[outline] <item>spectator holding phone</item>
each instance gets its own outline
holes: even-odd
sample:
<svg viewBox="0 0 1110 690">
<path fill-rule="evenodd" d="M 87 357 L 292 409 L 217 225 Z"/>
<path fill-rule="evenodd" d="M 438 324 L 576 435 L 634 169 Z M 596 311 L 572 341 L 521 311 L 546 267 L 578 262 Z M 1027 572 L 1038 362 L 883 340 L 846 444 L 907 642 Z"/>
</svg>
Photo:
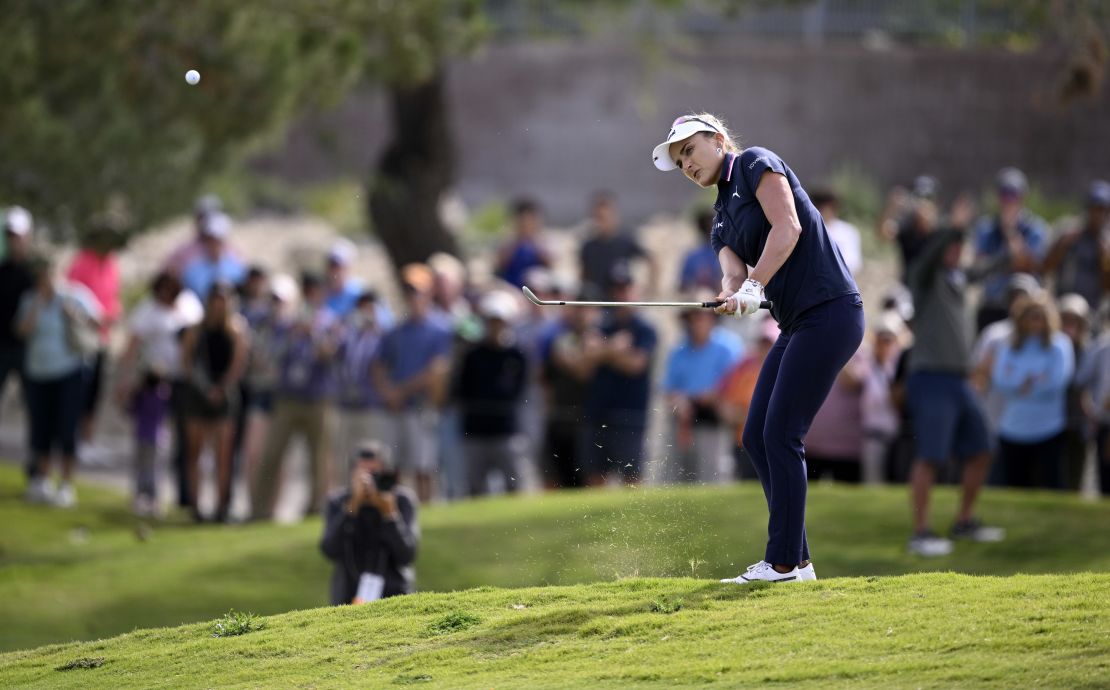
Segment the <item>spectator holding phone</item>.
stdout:
<svg viewBox="0 0 1110 690">
<path fill-rule="evenodd" d="M 333 495 L 327 502 L 324 531 L 320 544 L 324 556 L 335 563 L 331 584 L 331 604 L 336 605 L 363 603 L 377 599 L 412 593 L 415 589 L 415 575 L 413 567 L 419 536 L 416 498 L 407 488 L 396 485 L 397 475 L 384 453 L 384 446 L 376 441 L 367 441 L 361 445 L 354 458 L 348 487 Z"/>
</svg>

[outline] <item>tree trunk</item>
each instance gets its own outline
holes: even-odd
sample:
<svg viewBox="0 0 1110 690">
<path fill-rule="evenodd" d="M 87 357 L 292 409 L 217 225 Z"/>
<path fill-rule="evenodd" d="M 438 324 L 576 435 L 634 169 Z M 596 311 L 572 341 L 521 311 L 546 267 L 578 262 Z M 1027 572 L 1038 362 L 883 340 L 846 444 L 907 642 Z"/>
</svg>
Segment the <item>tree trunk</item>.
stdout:
<svg viewBox="0 0 1110 690">
<path fill-rule="evenodd" d="M 455 158 L 451 134 L 443 70 L 439 69 L 428 81 L 414 86 L 393 86 L 389 88 L 392 126 L 392 137 L 368 183 L 368 211 L 376 233 L 381 239 L 395 266 L 400 267 L 408 263 L 425 261 L 431 254 L 440 251 L 458 255 L 457 240 L 445 227 L 439 215 L 439 206 L 442 196 L 453 180 Z"/>
</svg>

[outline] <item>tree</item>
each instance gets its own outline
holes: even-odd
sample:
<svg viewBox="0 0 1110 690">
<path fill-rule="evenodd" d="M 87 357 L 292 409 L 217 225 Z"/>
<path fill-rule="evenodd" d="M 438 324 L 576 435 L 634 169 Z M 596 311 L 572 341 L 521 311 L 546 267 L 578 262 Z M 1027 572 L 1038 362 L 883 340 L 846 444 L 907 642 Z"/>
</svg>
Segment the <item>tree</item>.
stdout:
<svg viewBox="0 0 1110 690">
<path fill-rule="evenodd" d="M 183 210 L 208 175 L 219 170 L 236 155 L 276 134 L 295 114 L 337 100 L 359 77 L 367 49 L 357 33 L 301 24 L 295 14 L 272 11 L 275 5 L 257 0 L 64 0 L 57 2 L 7 0 L 0 21 L 0 133 L 0 200 L 25 204 L 54 225 L 79 227 L 113 195 L 125 199 L 138 228 Z M 201 71 L 201 84 L 188 87 L 183 76 L 190 67 Z"/>
</svg>

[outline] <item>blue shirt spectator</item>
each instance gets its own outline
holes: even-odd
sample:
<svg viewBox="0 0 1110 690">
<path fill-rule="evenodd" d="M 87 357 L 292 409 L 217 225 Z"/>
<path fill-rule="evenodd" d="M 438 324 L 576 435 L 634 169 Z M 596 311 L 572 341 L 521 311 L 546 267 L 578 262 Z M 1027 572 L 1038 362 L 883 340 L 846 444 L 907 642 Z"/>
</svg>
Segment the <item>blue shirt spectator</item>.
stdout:
<svg viewBox="0 0 1110 690">
<path fill-rule="evenodd" d="M 697 288 L 709 288 L 719 292 L 722 282 L 722 272 L 717 254 L 708 243 L 688 252 L 684 258 L 680 274 L 680 290 L 685 291 Z"/>
<path fill-rule="evenodd" d="M 214 259 L 206 255 L 199 256 L 192 260 L 185 268 L 182 274 L 182 284 L 191 291 L 203 302 L 212 286 L 217 282 L 226 282 L 237 285 L 246 277 L 246 268 L 243 263 L 228 253 L 223 253 L 218 258 Z"/>
<path fill-rule="evenodd" d="M 996 185 L 999 209 L 995 216 L 981 219 L 975 228 L 973 239 L 975 254 L 975 265 L 971 273 L 972 277 L 982 281 L 983 293 L 977 316 L 977 332 L 981 332 L 989 324 L 1006 318 L 1008 314 L 1007 292 L 1010 277 L 1017 272 L 1038 273 L 1047 251 L 1045 222 L 1025 209 L 1024 201 L 1028 188 L 1024 174 L 1015 168 L 1005 168 L 998 174 Z"/>
<path fill-rule="evenodd" d="M 496 260 L 496 274 L 507 282 L 519 287 L 525 285 L 525 276 L 532 268 L 550 266 L 550 259 L 538 236 L 542 229 L 543 221 L 542 211 L 538 203 L 530 199 L 520 199 L 514 203 L 512 212 L 514 238 L 500 248 Z"/>
<path fill-rule="evenodd" d="M 1014 272 L 1009 263 L 1010 254 L 1006 238 L 1003 234 L 997 218 L 982 218 L 976 226 L 974 236 L 974 248 L 977 258 L 990 261 L 983 276 L 983 300 L 992 304 L 1005 304 L 1009 279 Z M 1046 249 L 1046 224 L 1041 218 L 1024 211 L 1017 219 L 1016 230 L 1033 256 L 1039 261 L 1043 259 Z"/>
<path fill-rule="evenodd" d="M 304 402 L 329 400 L 334 392 L 334 361 L 342 333 L 333 317 L 325 310 L 321 310 L 310 316 L 303 316 L 285 329 L 278 337 L 280 345 L 278 394 Z"/>
<path fill-rule="evenodd" d="M 664 393 L 676 393 L 692 396 L 698 396 L 715 390 L 735 363 L 743 356 L 744 350 L 742 342 L 738 336 L 717 326 L 711 332 L 708 340 L 699 346 L 694 344 L 689 337 L 684 338 L 671 352 L 668 358 L 663 381 Z"/>
<path fill-rule="evenodd" d="M 1020 443 L 1033 443 L 1045 440 L 1062 432 L 1066 425 L 1066 391 L 1074 370 L 1073 348 L 1065 335 L 1054 333 L 1047 347 L 1038 337 L 1026 337 L 1020 346 L 1016 346 L 1011 342 L 999 351 L 992 373 L 992 388 L 1005 398 L 1005 402 L 999 426 L 999 436 L 1009 441 Z"/>
<path fill-rule="evenodd" d="M 25 292 L 22 296 L 16 318 L 17 323 L 23 321 L 32 309 L 37 309 L 34 327 L 27 337 L 24 370 L 26 377 L 36 381 L 55 379 L 77 371 L 85 362 L 81 353 L 74 350 L 67 335 L 67 317 L 62 310 L 69 309 L 79 318 L 95 321 L 100 318 L 99 304 L 88 289 L 77 283 L 60 283 L 49 300 L 44 300 L 40 292 L 36 290 Z"/>
<path fill-rule="evenodd" d="M 383 403 L 380 393 L 372 378 L 371 365 L 378 356 L 382 340 L 381 331 L 375 325 L 359 323 L 357 319 L 348 318 L 348 327 L 342 337 L 338 359 L 339 396 L 338 401 L 342 408 L 360 410 L 382 407 Z"/>
<path fill-rule="evenodd" d="M 378 360 L 384 368 L 388 381 L 395 385 L 403 384 L 423 372 L 438 358 L 445 358 L 449 355 L 452 343 L 452 333 L 442 322 L 427 316 L 416 318 L 409 318 L 387 333 L 383 339 Z M 410 408 L 417 407 L 426 401 L 427 395 L 416 394 L 405 397 L 405 405 Z"/>
</svg>

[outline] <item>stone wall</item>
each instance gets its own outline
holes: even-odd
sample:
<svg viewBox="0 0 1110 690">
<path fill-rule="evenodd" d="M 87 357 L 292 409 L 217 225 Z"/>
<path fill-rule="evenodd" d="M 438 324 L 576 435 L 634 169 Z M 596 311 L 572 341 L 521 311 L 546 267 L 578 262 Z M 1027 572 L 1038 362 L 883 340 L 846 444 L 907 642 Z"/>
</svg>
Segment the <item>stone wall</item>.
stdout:
<svg viewBox="0 0 1110 690">
<path fill-rule="evenodd" d="M 1079 195 L 1091 177 L 1110 177 L 1110 87 L 1093 98 L 1064 107 L 1056 96 L 1064 65 L 1058 57 L 1000 52 L 897 49 L 877 52 L 854 46 L 813 48 L 741 41 L 692 46 L 680 56 L 660 56 L 595 41 L 501 44 L 452 66 L 450 85 L 460 156 L 458 192 L 471 205 L 520 193 L 534 195 L 547 205 L 552 222 L 568 223 L 582 215 L 589 192 L 599 187 L 615 189 L 630 220 L 687 207 L 697 190 L 652 168 L 649 153 L 677 114 L 694 108 L 722 114 L 747 143 L 772 147 L 789 162 L 805 183 L 815 183 L 846 162 L 856 163 L 883 185 L 906 183 L 921 171 L 936 175 L 949 195 L 959 188 L 981 189 L 1001 165 L 1017 165 L 1026 170 L 1035 185 L 1052 194 Z M 291 132 L 284 147 L 260 160 L 262 167 L 301 182 L 341 175 L 366 175 L 384 139 L 386 125 L 381 93 L 367 87 L 334 111 L 302 122 Z"/>
</svg>

